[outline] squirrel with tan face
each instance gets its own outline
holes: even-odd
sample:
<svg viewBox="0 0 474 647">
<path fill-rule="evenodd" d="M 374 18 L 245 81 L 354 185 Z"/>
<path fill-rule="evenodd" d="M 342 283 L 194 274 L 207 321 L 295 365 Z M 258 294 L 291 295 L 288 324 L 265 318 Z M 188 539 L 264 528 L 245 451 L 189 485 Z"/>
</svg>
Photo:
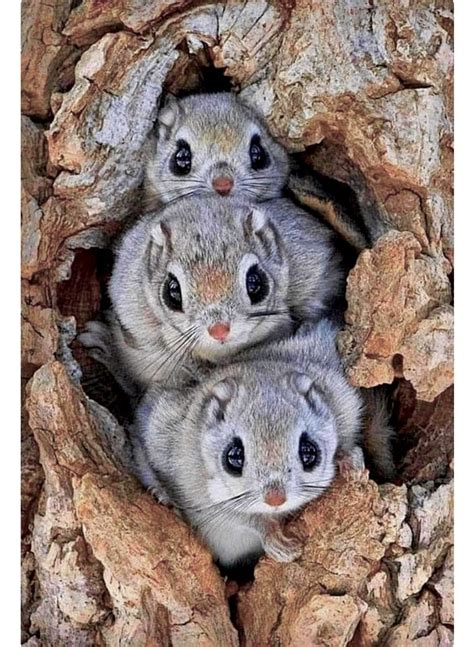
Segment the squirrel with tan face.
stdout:
<svg viewBox="0 0 474 647">
<path fill-rule="evenodd" d="M 233 196 L 259 202 L 280 196 L 288 178 L 289 164 L 287 153 L 270 135 L 262 119 L 231 92 L 200 94 L 177 99 L 170 95 L 158 115 L 158 134 L 151 137 L 149 161 L 147 165 L 145 186 L 147 197 L 157 199 L 159 203 L 164 204 L 185 196 L 204 195 Z"/>
<path fill-rule="evenodd" d="M 354 206 L 349 207 L 343 196 L 321 180 L 320 174 L 308 174 L 291 163 L 287 152 L 272 136 L 260 115 L 232 92 L 193 95 L 178 99 L 170 94 L 158 114 L 156 130 L 151 133 L 147 146 L 148 158 L 145 181 L 145 204 L 153 206 L 162 205 L 185 196 L 209 195 L 230 196 L 257 202 L 280 197 L 286 187 L 299 203 L 313 211 L 348 243 L 358 251 L 370 245 L 385 228 L 369 212 L 362 216 Z"/>
<path fill-rule="evenodd" d="M 251 559 L 265 552 L 279 561 L 289 561 L 298 556 L 298 546 L 282 532 L 281 520 L 327 490 L 336 475 L 337 460 L 357 460 L 362 408 L 362 400 L 357 389 L 347 382 L 335 346 L 336 327 L 326 319 L 316 324 L 304 324 L 293 337 L 245 351 L 232 363 L 216 369 L 195 386 L 184 389 L 169 389 L 153 385 L 138 408 L 132 432 L 137 475 L 145 486 L 151 488 L 161 501 L 175 505 L 200 535 L 221 565 L 230 566 Z"/>
<path fill-rule="evenodd" d="M 126 391 L 133 394 L 155 381 L 178 385 L 190 381 L 197 364 L 204 362 L 220 363 L 244 348 L 289 334 L 295 320 L 316 320 L 326 313 L 343 287 L 340 259 L 334 248 L 332 234 L 314 218 L 284 199 L 268 201 L 255 206 L 229 199 L 204 197 L 184 198 L 142 219 L 126 233 L 118 247 L 115 265 L 109 286 L 113 310 L 108 326 L 92 321 L 80 338 L 94 357 L 106 365 Z"/>
</svg>

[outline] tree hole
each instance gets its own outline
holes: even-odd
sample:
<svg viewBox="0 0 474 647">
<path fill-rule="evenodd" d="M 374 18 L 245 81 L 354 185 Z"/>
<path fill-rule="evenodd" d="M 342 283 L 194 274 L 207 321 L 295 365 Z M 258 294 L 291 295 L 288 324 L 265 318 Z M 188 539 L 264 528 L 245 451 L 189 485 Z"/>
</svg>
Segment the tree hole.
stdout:
<svg viewBox="0 0 474 647">
<path fill-rule="evenodd" d="M 64 316 L 73 316 L 76 321 L 76 329 L 78 334 L 83 331 L 85 325 L 88 321 L 100 318 L 102 313 L 110 307 L 110 302 L 107 291 L 107 285 L 113 268 L 113 255 L 110 249 L 91 248 L 77 250 L 71 267 L 69 279 L 58 284 L 57 295 L 57 303 L 60 313 Z M 131 414 L 127 398 L 112 376 L 102 364 L 91 358 L 86 349 L 78 340 L 74 339 L 71 343 L 70 347 L 74 357 L 81 367 L 82 375 L 81 383 L 85 392 L 89 397 L 105 407 L 122 423 L 130 419 Z"/>
<path fill-rule="evenodd" d="M 350 161 L 341 144 L 324 142 L 293 156 L 293 173 L 309 184 L 314 195 L 338 204 L 346 220 L 369 246 L 374 232 L 367 223 L 367 212 L 372 220 L 379 217 L 363 177 L 356 165 Z M 59 284 L 57 293 L 58 307 L 62 315 L 75 317 L 78 334 L 88 321 L 103 318 L 103 314 L 110 306 L 107 290 L 107 286 L 113 267 L 113 254 L 111 249 L 96 248 L 78 249 L 75 254 L 68 279 Z M 184 42 L 179 48 L 179 55 L 164 85 L 162 101 L 168 92 L 179 97 L 194 93 L 231 91 L 235 88 L 232 79 L 225 75 L 225 70 L 214 67 L 210 48 L 201 49 L 197 54 L 191 54 Z M 71 350 L 82 370 L 82 386 L 89 397 L 105 407 L 122 423 L 130 421 L 132 414 L 128 399 L 111 375 L 102 365 L 90 357 L 84 348 L 76 338 L 71 344 Z M 346 240 L 339 238 L 339 246 L 345 261 L 346 271 L 350 270 L 356 262 L 359 251 Z M 138 203 L 127 221 L 113 229 L 120 236 L 120 230 L 132 223 L 139 215 L 143 206 Z M 244 582 L 252 578 L 253 568 L 245 570 Z M 302 207 L 318 218 L 316 213 L 303 204 Z"/>
</svg>

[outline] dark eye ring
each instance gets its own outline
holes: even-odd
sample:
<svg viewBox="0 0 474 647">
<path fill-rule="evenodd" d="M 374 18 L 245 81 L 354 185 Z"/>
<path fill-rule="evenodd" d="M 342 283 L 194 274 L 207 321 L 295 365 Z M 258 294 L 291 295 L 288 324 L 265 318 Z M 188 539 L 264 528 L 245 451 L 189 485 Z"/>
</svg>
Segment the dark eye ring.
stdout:
<svg viewBox="0 0 474 647">
<path fill-rule="evenodd" d="M 252 305 L 260 303 L 265 299 L 269 292 L 268 279 L 264 271 L 256 264 L 254 264 L 248 269 L 246 277 L 246 290 Z"/>
<path fill-rule="evenodd" d="M 235 476 L 241 476 L 242 474 L 245 458 L 245 454 L 243 444 L 239 437 L 234 437 L 229 445 L 224 452 L 223 457 L 223 464 L 226 471 Z"/>
<path fill-rule="evenodd" d="M 176 150 L 170 161 L 170 171 L 176 175 L 187 175 L 191 171 L 192 161 L 192 153 L 189 144 L 184 140 L 181 139 L 176 142 Z"/>
<path fill-rule="evenodd" d="M 169 273 L 164 284 L 163 289 L 163 299 L 168 308 L 175 311 L 182 311 L 182 297 L 180 285 L 178 280 L 173 274 Z"/>
<path fill-rule="evenodd" d="M 259 135 L 255 134 L 251 138 L 249 150 L 249 155 L 252 169 L 257 171 L 262 170 L 270 165 L 270 158 L 268 154 L 264 148 L 261 143 L 261 139 Z"/>
<path fill-rule="evenodd" d="M 310 471 L 320 463 L 321 455 L 320 449 L 315 442 L 310 439 L 307 433 L 303 433 L 300 438 L 299 447 L 299 455 L 304 471 Z"/>
</svg>

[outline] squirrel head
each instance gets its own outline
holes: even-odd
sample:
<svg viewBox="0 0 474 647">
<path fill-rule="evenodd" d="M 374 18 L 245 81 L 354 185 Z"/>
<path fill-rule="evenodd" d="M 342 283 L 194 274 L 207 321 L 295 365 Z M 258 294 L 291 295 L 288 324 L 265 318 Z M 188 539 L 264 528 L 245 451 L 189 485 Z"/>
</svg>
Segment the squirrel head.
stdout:
<svg viewBox="0 0 474 647">
<path fill-rule="evenodd" d="M 287 303 L 288 283 L 288 263 L 284 246 L 272 221 L 264 212 L 254 207 L 228 200 L 201 198 L 184 198 L 162 210 L 151 223 L 149 241 L 143 260 L 144 264 L 143 272 L 146 298 L 160 325 L 160 332 L 169 352 L 183 355 L 188 352 L 198 359 L 218 361 L 270 337 L 289 332 L 292 322 Z"/>
<path fill-rule="evenodd" d="M 262 119 L 231 92 L 195 95 L 179 99 L 169 95 L 158 115 L 156 148 L 153 152 L 147 166 L 147 182 L 152 194 L 157 195 L 163 205 L 182 196 L 209 194 L 224 197 L 230 196 L 257 201 L 262 201 L 280 196 L 288 177 L 289 164 L 286 152 L 270 135 Z"/>
<path fill-rule="evenodd" d="M 328 402 L 313 380 L 307 374 L 299 373 L 274 374 L 266 368 L 249 369 L 245 375 L 233 370 L 232 364 L 223 380 L 210 384 L 201 406 L 202 410 L 199 417 L 201 445 L 201 459 L 205 471 L 209 496 L 214 503 L 234 501 L 239 514 L 285 514 L 295 510 L 325 491 L 334 478 L 338 437 L 335 417 Z"/>
</svg>

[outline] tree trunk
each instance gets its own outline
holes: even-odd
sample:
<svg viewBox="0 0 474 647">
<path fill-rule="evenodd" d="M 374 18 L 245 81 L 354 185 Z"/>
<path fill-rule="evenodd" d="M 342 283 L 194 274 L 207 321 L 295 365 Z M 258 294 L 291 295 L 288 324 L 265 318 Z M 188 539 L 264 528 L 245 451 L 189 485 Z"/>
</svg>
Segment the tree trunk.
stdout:
<svg viewBox="0 0 474 647">
<path fill-rule="evenodd" d="M 24 0 L 22 71 L 23 380 L 26 412 L 22 433 L 23 641 L 30 645 L 319 645 L 451 645 L 453 641 L 452 473 L 453 351 L 452 271 L 453 255 L 452 167 L 453 5 L 447 0 L 385 0 L 195 3 L 187 1 L 51 0 L 49 4 Z M 290 525 L 304 543 L 303 557 L 289 565 L 262 558 L 251 581 L 232 592 L 193 533 L 173 512 L 154 502 L 127 470 L 128 444 L 123 430 L 124 410 L 113 384 L 73 339 L 77 330 L 99 311 L 110 266 L 109 241 L 139 212 L 145 143 L 163 91 L 180 92 L 232 86 L 264 113 L 272 133 L 309 169 L 334 180 L 354 197 L 373 245 L 361 251 L 348 278 L 346 324 L 339 341 L 350 380 L 361 388 L 391 383 L 398 436 L 398 481 L 380 486 L 365 476 L 355 481 L 339 479 L 328 494 L 305 509 Z"/>
</svg>

